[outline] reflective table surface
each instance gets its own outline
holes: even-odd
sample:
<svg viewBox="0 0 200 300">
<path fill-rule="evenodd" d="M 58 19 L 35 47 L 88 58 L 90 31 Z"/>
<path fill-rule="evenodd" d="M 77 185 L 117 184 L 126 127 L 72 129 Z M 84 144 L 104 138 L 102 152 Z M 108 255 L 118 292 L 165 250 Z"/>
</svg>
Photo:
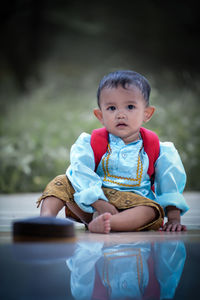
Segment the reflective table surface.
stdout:
<svg viewBox="0 0 200 300">
<path fill-rule="evenodd" d="M 39 194 L 0 195 L 0 300 L 47 300 L 92 299 L 96 300 L 119 299 L 143 299 L 147 300 L 162 299 L 173 299 L 188 300 L 199 299 L 199 291 L 200 281 L 199 276 L 200 254 L 200 193 L 188 192 L 184 194 L 191 209 L 183 217 L 182 221 L 188 228 L 188 232 L 176 233 L 153 232 L 129 233 L 112 233 L 107 235 L 90 233 L 75 223 L 76 233 L 75 241 L 67 240 L 57 240 L 34 242 L 13 242 L 11 225 L 14 220 L 39 215 L 39 211 L 36 207 L 35 203 Z M 64 217 L 62 210 L 59 217 Z"/>
<path fill-rule="evenodd" d="M 108 235 L 94 234 L 77 229 L 74 242 L 55 240 L 47 242 L 14 242 L 11 236 L 1 235 L 0 252 L 0 299 L 58 299 L 106 299 L 197 299 L 199 285 L 200 233 L 199 229 L 189 230 L 185 233 L 169 233 L 159 232 L 137 233 L 112 233 Z"/>
</svg>

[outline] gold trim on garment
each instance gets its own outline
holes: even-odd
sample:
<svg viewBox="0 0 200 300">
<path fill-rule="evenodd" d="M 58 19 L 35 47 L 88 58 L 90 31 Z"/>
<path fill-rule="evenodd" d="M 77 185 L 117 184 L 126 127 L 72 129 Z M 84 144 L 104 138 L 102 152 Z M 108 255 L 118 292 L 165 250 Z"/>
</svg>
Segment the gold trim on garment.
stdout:
<svg viewBox="0 0 200 300">
<path fill-rule="evenodd" d="M 112 151 L 110 147 L 110 144 L 108 144 L 108 148 L 107 153 L 102 160 L 102 166 L 104 174 L 104 176 L 103 181 L 104 181 L 116 184 L 121 186 L 132 187 L 140 186 L 142 178 L 143 170 L 143 166 L 141 161 L 140 154 L 142 147 L 140 149 L 138 154 L 137 167 L 136 174 L 136 178 L 126 177 L 118 176 L 110 174 L 109 169 L 109 162 L 110 156 Z M 119 179 L 136 182 L 137 183 L 132 184 L 122 183 L 111 179 Z"/>
<path fill-rule="evenodd" d="M 112 287 L 111 289 L 111 284 L 109 278 L 110 277 L 109 274 L 109 267 L 112 261 L 113 260 L 118 259 L 122 259 L 127 258 L 136 257 L 137 272 L 138 284 L 140 291 L 142 290 L 141 286 L 142 282 L 143 268 L 143 263 L 142 259 L 141 250 L 140 248 L 133 248 L 135 249 L 126 248 L 124 249 L 115 250 L 113 251 L 104 253 L 104 257 L 103 274 L 102 279 L 104 283 L 104 285 L 107 285 L 111 293 Z"/>
</svg>

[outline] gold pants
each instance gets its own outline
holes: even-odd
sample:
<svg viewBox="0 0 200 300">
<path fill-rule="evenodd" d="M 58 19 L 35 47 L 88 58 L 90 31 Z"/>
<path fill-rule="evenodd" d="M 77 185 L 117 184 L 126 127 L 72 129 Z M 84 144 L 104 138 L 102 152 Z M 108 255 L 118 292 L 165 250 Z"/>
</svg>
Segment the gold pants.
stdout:
<svg viewBox="0 0 200 300">
<path fill-rule="evenodd" d="M 145 230 L 158 230 L 162 226 L 164 218 L 164 212 L 162 207 L 156 202 L 145 197 L 136 194 L 131 192 L 127 192 L 119 191 L 114 189 L 106 188 L 102 188 L 105 195 L 110 203 L 114 205 L 119 211 L 126 209 L 131 208 L 138 206 L 149 206 L 154 208 L 157 212 L 156 216 L 157 216 L 155 220 L 148 224 L 138 229 L 138 231 Z M 47 197 L 52 196 L 60 199 L 65 202 L 66 202 L 66 206 L 65 210 L 66 214 L 66 217 L 70 217 L 74 219 L 79 222 L 82 221 L 67 207 L 67 203 L 71 202 L 71 203 L 75 204 L 73 196 L 75 192 L 71 184 L 66 175 L 60 175 L 55 177 L 52 181 L 48 183 L 43 193 L 37 202 L 39 208 L 41 201 Z"/>
</svg>

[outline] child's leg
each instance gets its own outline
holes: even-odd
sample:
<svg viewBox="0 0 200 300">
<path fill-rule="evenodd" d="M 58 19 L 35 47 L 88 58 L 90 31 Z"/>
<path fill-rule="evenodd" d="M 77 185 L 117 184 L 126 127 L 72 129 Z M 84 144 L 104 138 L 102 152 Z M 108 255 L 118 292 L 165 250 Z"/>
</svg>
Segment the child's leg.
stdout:
<svg viewBox="0 0 200 300">
<path fill-rule="evenodd" d="M 60 199 L 53 196 L 49 196 L 44 199 L 42 203 L 40 212 L 40 216 L 57 216 L 58 213 L 65 205 L 64 201 L 63 201 Z"/>
<path fill-rule="evenodd" d="M 52 196 L 48 196 L 50 197 L 47 197 L 43 200 L 40 213 L 40 216 L 57 216 L 57 215 L 62 208 L 66 205 L 83 223 L 87 225 L 91 222 L 93 214 L 87 213 L 83 211 L 78 207 L 76 203 L 69 203 L 71 202 L 66 203 L 60 199 L 56 197 Z"/>
<path fill-rule="evenodd" d="M 86 225 L 88 226 L 88 224 L 92 221 L 93 215 L 94 214 L 85 212 L 79 208 L 79 206 L 74 202 L 75 203 L 71 202 L 66 203 L 67 206 L 70 210 L 71 211 Z"/>
<path fill-rule="evenodd" d="M 88 227 L 91 232 L 100 233 L 108 233 L 111 231 L 136 231 L 141 227 L 145 226 L 147 224 L 152 222 L 156 218 L 157 214 L 156 210 L 152 207 L 148 206 L 138 206 L 133 208 L 127 209 L 117 214 L 113 215 L 106 213 L 99 216 L 95 219 L 91 221 Z"/>
<path fill-rule="evenodd" d="M 38 208 L 42 201 L 42 204 L 40 214 L 42 216 L 56 216 L 61 209 L 65 206 L 66 208 L 66 217 L 69 217 L 79 222 L 83 222 L 84 224 L 88 224 L 92 219 L 93 214 L 87 213 L 81 210 L 73 200 L 74 190 L 72 186 L 66 176 L 67 175 L 60 175 L 55 177 L 52 181 L 48 183 L 41 197 L 37 200 Z"/>
</svg>

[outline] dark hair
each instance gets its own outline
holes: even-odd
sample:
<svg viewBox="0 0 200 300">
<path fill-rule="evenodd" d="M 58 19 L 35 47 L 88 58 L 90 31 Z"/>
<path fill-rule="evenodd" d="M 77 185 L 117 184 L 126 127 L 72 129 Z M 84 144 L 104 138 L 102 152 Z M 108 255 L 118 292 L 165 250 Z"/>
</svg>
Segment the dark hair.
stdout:
<svg viewBox="0 0 200 300">
<path fill-rule="evenodd" d="M 138 73 L 130 70 L 120 70 L 108 74 L 104 76 L 100 82 L 97 92 L 97 101 L 100 108 L 100 96 L 102 89 L 107 88 L 116 88 L 121 85 L 125 90 L 129 85 L 133 85 L 137 87 L 141 92 L 148 106 L 149 104 L 149 98 L 151 89 L 150 85 L 148 81 L 145 77 Z"/>
</svg>

